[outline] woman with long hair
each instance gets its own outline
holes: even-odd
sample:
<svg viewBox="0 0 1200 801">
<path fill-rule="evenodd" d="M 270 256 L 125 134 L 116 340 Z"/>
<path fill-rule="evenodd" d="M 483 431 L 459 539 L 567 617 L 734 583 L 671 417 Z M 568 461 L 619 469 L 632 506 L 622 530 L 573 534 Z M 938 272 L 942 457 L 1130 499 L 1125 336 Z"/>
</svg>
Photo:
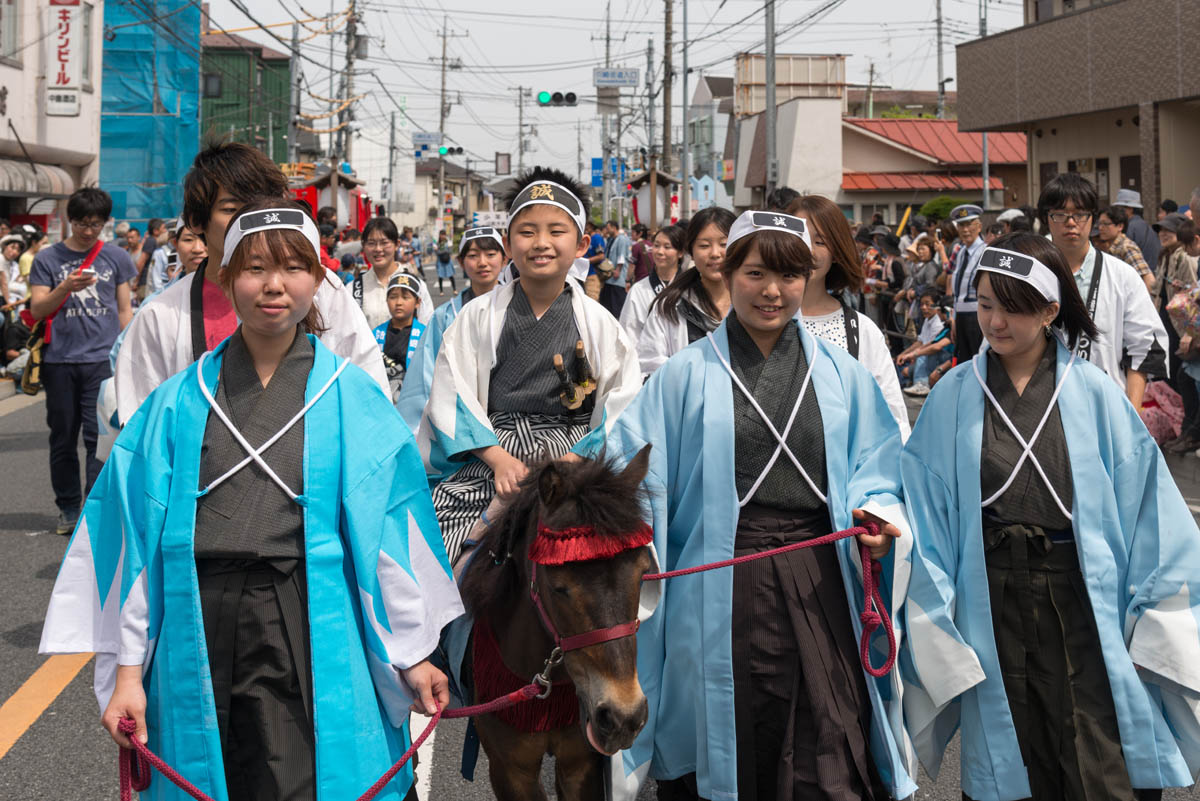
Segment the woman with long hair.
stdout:
<svg viewBox="0 0 1200 801">
<path fill-rule="evenodd" d="M 677 224 L 667 226 L 656 232 L 653 238 L 652 253 L 653 265 L 648 275 L 635 283 L 630 290 L 620 316 L 620 322 L 634 343 L 638 342 L 653 301 L 674 279 L 681 269 L 685 257 L 686 227 Z"/>
<path fill-rule="evenodd" d="M 1155 443 L 1119 386 L 1074 349 L 1098 335 L 1062 251 L 1043 237 L 1017 232 L 1000 238 L 981 253 L 975 283 L 984 348 L 973 359 L 954 368 L 930 392 L 901 458 L 905 495 L 918 537 L 909 586 L 905 702 L 910 730 L 928 769 L 934 774 L 950 735 L 961 730 L 963 793 L 973 799 L 1049 801 L 1091 799 L 1130 801 L 1160 797 L 1162 787 L 1190 785 L 1200 753 L 1196 663 L 1200 645 L 1195 624 L 1200 607 L 1200 532 Z"/>
<path fill-rule="evenodd" d="M 718 207 L 709 207 L 698 212 L 688 223 L 685 248 L 693 263 L 691 267 L 678 273 L 673 280 L 654 300 L 637 344 L 638 356 L 643 375 L 650 375 L 672 355 L 716 328 L 728 312 L 730 303 L 727 285 L 723 278 L 722 267 L 729 230 L 735 218 L 732 212 Z"/>
<path fill-rule="evenodd" d="M 794 320 L 816 263 L 806 221 L 782 212 L 745 212 L 731 228 L 721 270 L 732 308 L 718 327 L 687 346 L 656 371 L 614 425 L 606 450 L 618 459 L 630 459 L 647 443 L 652 445 L 646 482 L 655 547 L 670 570 L 762 551 L 844 529 L 865 518 L 881 523 L 881 534 L 859 538 L 879 558 L 896 548 L 883 573 L 892 611 L 901 616 L 906 582 L 894 579 L 891 567 L 905 565 L 911 544 L 899 488 L 899 432 L 871 375 L 843 350 L 813 336 Z M 675 580 L 658 611 L 639 631 L 639 678 L 649 701 L 650 719 L 624 760 L 622 776 L 645 775 L 658 780 L 659 800 L 734 798 L 780 801 L 905 798 L 916 790 L 900 713 L 900 686 L 896 672 L 877 680 L 863 671 L 854 626 L 862 614 L 857 542 L 843 539 L 837 544 L 793 551 L 780 556 Z"/>
<path fill-rule="evenodd" d="M 808 281 L 801 309 L 804 326 L 810 333 L 844 349 L 864 365 L 875 379 L 900 430 L 902 439 L 906 439 L 910 431 L 908 414 L 886 338 L 873 320 L 849 305 L 845 296 L 861 291 L 863 280 L 863 266 L 857 255 L 850 226 L 839 207 L 827 198 L 817 195 L 802 195 L 793 201 L 788 212 L 808 221 L 813 244 L 814 270 Z"/>
</svg>

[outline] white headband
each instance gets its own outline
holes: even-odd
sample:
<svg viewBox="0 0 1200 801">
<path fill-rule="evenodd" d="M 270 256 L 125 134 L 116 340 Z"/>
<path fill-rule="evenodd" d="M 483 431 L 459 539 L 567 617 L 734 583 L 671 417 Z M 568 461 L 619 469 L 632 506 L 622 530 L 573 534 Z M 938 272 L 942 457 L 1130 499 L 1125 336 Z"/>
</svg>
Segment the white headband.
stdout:
<svg viewBox="0 0 1200 801">
<path fill-rule="evenodd" d="M 805 219 L 782 213 L 763 211 L 745 211 L 733 224 L 727 238 L 727 248 L 733 245 L 737 240 L 762 230 L 775 230 L 791 234 L 802 239 L 811 252 L 812 242 Z"/>
<path fill-rule="evenodd" d="M 463 235 L 460 241 L 459 250 L 460 256 L 464 253 L 471 242 L 484 239 L 489 239 L 494 240 L 502 252 L 504 251 L 503 239 L 499 230 L 493 227 L 478 227 L 466 230 Z"/>
<path fill-rule="evenodd" d="M 1061 303 L 1061 286 L 1057 275 L 1046 265 L 1030 256 L 1001 248 L 987 247 L 980 258 L 977 269 L 1007 276 L 1031 285 L 1049 302 Z"/>
<path fill-rule="evenodd" d="M 556 182 L 543 180 L 531 184 L 519 193 L 510 206 L 508 213 L 510 224 L 520 211 L 531 205 L 544 204 L 556 206 L 566 212 L 576 224 L 582 237 L 585 227 L 584 207 L 581 200 L 570 190 Z"/>
<path fill-rule="evenodd" d="M 233 221 L 225 237 L 221 268 L 226 267 L 241 240 L 250 234 L 268 230 L 293 230 L 301 232 L 311 245 L 315 254 L 320 258 L 320 235 L 315 223 L 306 213 L 294 208 L 272 208 L 243 213 Z"/>
</svg>

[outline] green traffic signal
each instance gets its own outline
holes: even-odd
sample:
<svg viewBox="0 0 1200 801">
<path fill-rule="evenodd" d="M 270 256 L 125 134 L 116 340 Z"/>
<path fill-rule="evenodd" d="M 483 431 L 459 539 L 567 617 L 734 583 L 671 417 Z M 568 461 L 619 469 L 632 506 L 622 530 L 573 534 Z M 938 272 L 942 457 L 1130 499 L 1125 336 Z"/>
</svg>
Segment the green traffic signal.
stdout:
<svg viewBox="0 0 1200 801">
<path fill-rule="evenodd" d="M 552 96 L 550 92 L 544 90 L 539 92 L 538 96 L 538 100 L 539 104 L 545 105 L 550 103 Z"/>
<path fill-rule="evenodd" d="M 443 156 L 447 154 L 448 150 L 447 146 L 443 146 L 445 145 L 439 147 L 439 155 Z"/>
</svg>

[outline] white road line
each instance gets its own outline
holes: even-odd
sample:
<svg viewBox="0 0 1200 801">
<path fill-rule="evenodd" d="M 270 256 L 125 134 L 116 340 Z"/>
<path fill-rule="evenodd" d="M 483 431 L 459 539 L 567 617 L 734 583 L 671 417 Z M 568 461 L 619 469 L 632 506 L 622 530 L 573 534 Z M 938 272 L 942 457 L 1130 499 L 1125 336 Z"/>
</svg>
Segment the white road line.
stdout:
<svg viewBox="0 0 1200 801">
<path fill-rule="evenodd" d="M 0 401 L 0 417 L 27 408 L 32 405 L 45 402 L 40 395 L 34 396 L 30 396 L 23 393 L 18 394 Z"/>
<path fill-rule="evenodd" d="M 418 764 L 415 773 L 415 783 L 419 799 L 430 799 L 431 779 L 434 755 L 434 745 L 436 737 L 436 728 L 418 750 L 417 758 Z M 410 714 L 410 734 L 413 739 L 419 736 L 431 718 L 415 712 Z"/>
</svg>

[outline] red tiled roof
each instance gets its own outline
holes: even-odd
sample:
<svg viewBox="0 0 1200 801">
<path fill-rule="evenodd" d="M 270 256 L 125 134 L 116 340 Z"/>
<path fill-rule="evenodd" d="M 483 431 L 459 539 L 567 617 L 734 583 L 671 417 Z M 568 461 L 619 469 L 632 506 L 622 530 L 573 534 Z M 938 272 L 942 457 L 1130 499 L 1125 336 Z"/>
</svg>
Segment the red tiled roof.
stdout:
<svg viewBox="0 0 1200 801">
<path fill-rule="evenodd" d="M 845 122 L 936 159 L 943 164 L 982 164 L 982 134 L 959 131 L 957 120 L 924 119 L 845 118 Z M 1024 164 L 1027 160 L 1026 137 L 1023 133 L 993 132 L 988 137 L 990 164 Z"/>
<path fill-rule="evenodd" d="M 843 174 L 842 189 L 846 191 L 967 191 L 971 190 L 982 191 L 983 180 L 981 175 L 956 175 L 909 173 L 863 172 L 848 172 Z M 999 190 L 1005 188 L 1002 179 L 995 176 L 989 176 L 990 189 Z"/>
</svg>

